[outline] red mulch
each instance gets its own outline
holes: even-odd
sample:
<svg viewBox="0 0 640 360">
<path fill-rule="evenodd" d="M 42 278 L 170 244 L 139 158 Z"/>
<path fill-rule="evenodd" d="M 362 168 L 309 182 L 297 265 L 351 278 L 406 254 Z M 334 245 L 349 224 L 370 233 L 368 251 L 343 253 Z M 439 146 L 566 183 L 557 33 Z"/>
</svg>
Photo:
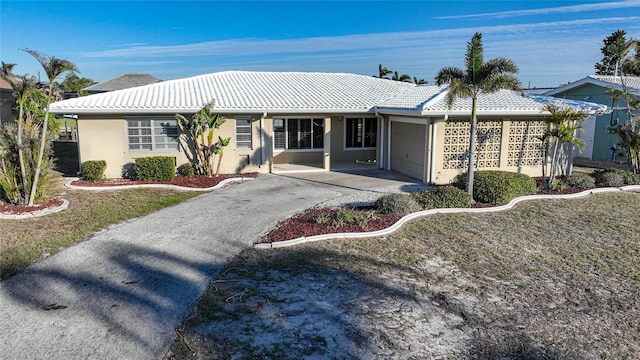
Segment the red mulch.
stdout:
<svg viewBox="0 0 640 360">
<path fill-rule="evenodd" d="M 57 207 L 63 204 L 63 200 L 59 198 L 50 198 L 45 202 L 37 205 L 31 206 L 26 206 L 12 205 L 2 201 L 0 201 L 0 213 L 7 215 L 14 215 L 28 213 L 35 211 L 44 209 Z"/>
<path fill-rule="evenodd" d="M 197 175 L 192 177 L 177 177 L 170 181 L 137 181 L 126 179 L 110 179 L 103 181 L 97 181 L 93 182 L 84 180 L 76 180 L 70 183 L 71 185 L 78 186 L 97 187 L 118 186 L 148 184 L 167 184 L 190 188 L 207 188 L 212 187 L 227 179 L 243 177 L 244 178 L 254 178 L 258 176 L 258 173 L 247 173 L 245 174 L 221 174 L 216 177 L 210 177 L 201 175 Z"/>
<path fill-rule="evenodd" d="M 71 184 L 75 186 L 101 187 L 110 186 L 136 185 L 141 184 L 168 184 L 190 188 L 207 188 L 212 187 L 227 179 L 240 177 L 247 178 L 254 178 L 258 176 L 258 173 L 248 173 L 240 175 L 234 174 L 222 174 L 215 177 L 200 176 L 186 177 L 177 177 L 171 181 L 151 181 L 147 182 L 124 179 L 111 179 L 103 181 L 92 182 L 84 180 L 74 180 Z M 63 203 L 63 200 L 58 198 L 51 198 L 45 202 L 32 207 L 12 205 L 0 200 L 0 214 L 11 215 L 22 214 L 59 206 Z"/>
<path fill-rule="evenodd" d="M 365 229 L 357 225 L 348 225 L 338 228 L 333 227 L 328 224 L 319 224 L 316 220 L 320 214 L 325 213 L 331 216 L 338 211 L 334 209 L 322 209 L 314 208 L 297 215 L 280 223 L 269 233 L 258 241 L 260 243 L 268 243 L 294 239 L 296 238 L 333 233 L 362 232 L 366 232 L 380 230 L 389 227 L 399 220 L 402 216 L 398 215 L 378 215 L 377 219 L 369 221 Z M 567 187 L 561 190 L 539 190 L 536 194 L 569 194 L 576 193 L 587 190 L 580 188 Z M 496 206 L 491 204 L 477 202 L 471 207 L 476 208 L 484 208 Z"/>
<path fill-rule="evenodd" d="M 336 227 L 326 223 L 324 224 L 316 222 L 320 214 L 326 214 L 332 217 L 339 211 L 338 209 L 312 208 L 304 212 L 282 222 L 266 236 L 260 239 L 260 243 L 268 243 L 294 239 L 300 237 L 326 234 L 333 233 L 365 232 L 381 230 L 389 227 L 399 220 L 403 216 L 397 215 L 386 215 L 378 214 L 376 220 L 370 220 L 364 228 L 356 224 L 346 224 L 340 227 Z M 354 210 L 358 212 L 363 210 Z"/>
</svg>

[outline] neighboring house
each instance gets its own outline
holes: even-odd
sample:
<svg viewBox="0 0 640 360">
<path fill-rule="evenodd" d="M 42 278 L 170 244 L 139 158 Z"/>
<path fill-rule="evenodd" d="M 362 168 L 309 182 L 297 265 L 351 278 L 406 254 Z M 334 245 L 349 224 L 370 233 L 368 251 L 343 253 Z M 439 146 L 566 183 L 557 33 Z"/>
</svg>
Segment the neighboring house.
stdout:
<svg viewBox="0 0 640 360">
<path fill-rule="evenodd" d="M 0 79 L 0 128 L 5 124 L 15 120 L 18 116 L 17 112 L 14 109 L 16 105 L 15 100 L 14 92 L 11 86 L 8 82 L 1 78 Z"/>
<path fill-rule="evenodd" d="M 611 127 L 624 124 L 628 119 L 627 109 L 624 101 L 619 101 L 615 104 L 609 92 L 610 88 L 622 90 L 621 78 L 617 76 L 590 75 L 590 76 L 546 92 L 545 94 L 565 99 L 581 100 L 606 105 L 613 111 L 609 113 L 597 116 L 592 114 L 584 124 L 584 130 L 579 135 L 585 145 L 583 151 L 576 154 L 577 156 L 595 160 L 606 160 L 625 161 L 625 157 L 618 147 L 619 138 Z M 631 94 L 640 98 L 640 78 L 624 76 L 624 81 Z"/>
<path fill-rule="evenodd" d="M 83 91 L 86 91 L 89 95 L 119 90 L 161 82 L 162 80 L 155 77 L 149 74 L 128 73 L 84 88 Z"/>
<path fill-rule="evenodd" d="M 228 119 L 215 135 L 233 138 L 226 150 L 220 172 L 274 172 L 285 164 L 302 164 L 326 170 L 349 167 L 358 162 L 374 164 L 381 169 L 390 169 L 414 177 L 426 183 L 446 184 L 466 168 L 471 100 L 457 100 L 450 110 L 446 104 L 446 88 L 430 85 L 418 85 L 353 74 L 335 73 L 263 72 L 228 71 L 174 80 L 145 86 L 61 101 L 51 105 L 51 111 L 58 114 L 72 114 L 78 117 L 80 161 L 93 160 L 107 160 L 106 177 L 120 177 L 123 166 L 139 157 L 160 155 L 175 157 L 177 165 L 193 160 L 192 148 L 178 127 L 175 114 L 194 114 L 211 101 L 216 100 L 214 110 Z M 498 169 L 521 172 L 536 176 L 540 176 L 543 152 L 539 138 L 544 128 L 543 105 L 516 92 L 505 90 L 479 98 L 478 115 L 479 121 L 477 163 L 478 169 Z"/>
</svg>

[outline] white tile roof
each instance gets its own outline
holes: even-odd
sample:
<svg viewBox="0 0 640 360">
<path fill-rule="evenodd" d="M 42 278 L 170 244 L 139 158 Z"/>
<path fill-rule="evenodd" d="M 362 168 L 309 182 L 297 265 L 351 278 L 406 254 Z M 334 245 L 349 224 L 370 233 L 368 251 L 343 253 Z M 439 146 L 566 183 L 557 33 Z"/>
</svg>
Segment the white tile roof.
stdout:
<svg viewBox="0 0 640 360">
<path fill-rule="evenodd" d="M 416 116 L 467 115 L 471 112 L 471 99 L 459 99 L 448 109 L 446 102 L 446 88 L 433 85 L 419 85 L 354 74 L 337 73 L 265 72 L 227 71 L 168 81 L 127 89 L 59 101 L 51 105 L 51 112 L 61 114 L 158 114 L 195 113 L 210 101 L 215 100 L 215 111 L 222 113 L 288 113 L 292 114 L 351 113 L 379 112 L 385 114 L 407 114 Z M 478 115 L 542 115 L 542 104 L 513 91 L 503 90 L 493 94 L 482 94 L 478 100 Z"/>
<path fill-rule="evenodd" d="M 610 76 L 594 75 L 590 75 L 591 78 L 612 84 L 622 86 L 622 78 L 619 76 Z M 624 81 L 625 85 L 633 91 L 640 92 L 640 77 L 625 76 Z"/>
<path fill-rule="evenodd" d="M 177 112 L 194 113 L 215 98 L 215 111 L 223 113 L 254 112 L 304 113 L 321 112 L 368 112 L 376 105 L 415 85 L 406 83 L 353 74 L 333 73 L 269 72 L 228 71 L 162 82 L 144 86 L 60 101 L 51 105 L 51 111 L 55 113 L 77 114 L 98 113 L 160 113 L 173 114 Z"/>
</svg>

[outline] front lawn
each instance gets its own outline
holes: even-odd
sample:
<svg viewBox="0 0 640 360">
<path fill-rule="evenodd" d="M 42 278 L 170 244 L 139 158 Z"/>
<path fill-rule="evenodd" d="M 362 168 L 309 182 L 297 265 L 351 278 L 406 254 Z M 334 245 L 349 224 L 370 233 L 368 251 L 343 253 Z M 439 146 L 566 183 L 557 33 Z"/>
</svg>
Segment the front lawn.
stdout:
<svg viewBox="0 0 640 360">
<path fill-rule="evenodd" d="M 107 191 L 97 192 L 65 189 L 62 185 L 65 180 L 59 177 L 51 180 L 49 195 L 63 197 L 69 201 L 69 208 L 58 213 L 37 218 L 22 220 L 0 220 L 0 278 L 7 277 L 19 269 L 81 241 L 85 240 L 96 232 L 109 226 L 131 218 L 139 217 L 199 195 L 198 193 L 159 189 L 134 189 L 118 191 Z"/>
<path fill-rule="evenodd" d="M 496 359 L 628 359 L 640 357 L 640 219 L 640 193 L 601 193 L 575 200 L 540 200 L 523 203 L 508 211 L 482 214 L 438 214 L 413 221 L 391 236 L 356 240 L 333 240 L 271 250 L 249 249 L 237 256 L 215 280 L 200 301 L 193 316 L 177 331 L 180 335 L 167 357 L 172 358 L 230 358 L 374 358 L 397 359 L 415 358 Z"/>
</svg>

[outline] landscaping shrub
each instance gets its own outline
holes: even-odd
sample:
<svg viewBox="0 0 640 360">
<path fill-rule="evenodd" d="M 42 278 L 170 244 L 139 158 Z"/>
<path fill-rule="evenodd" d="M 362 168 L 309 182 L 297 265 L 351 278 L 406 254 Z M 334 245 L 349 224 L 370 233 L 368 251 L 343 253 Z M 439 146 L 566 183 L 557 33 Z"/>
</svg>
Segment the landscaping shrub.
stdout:
<svg viewBox="0 0 640 360">
<path fill-rule="evenodd" d="M 474 172 L 474 186 L 473 191 L 475 199 L 479 202 L 497 205 L 504 205 L 516 197 L 536 194 L 537 190 L 536 184 L 534 179 L 527 175 L 518 173 L 495 170 L 482 170 Z M 466 172 L 457 176 L 454 180 L 454 186 L 462 189 L 466 189 Z"/>
<path fill-rule="evenodd" d="M 190 177 L 194 176 L 195 172 L 195 170 L 192 164 L 190 163 L 186 163 L 179 166 L 178 166 L 177 170 L 177 174 L 180 176 L 186 177 Z"/>
<path fill-rule="evenodd" d="M 89 181 L 98 181 L 106 179 L 104 173 L 107 164 L 105 160 L 91 160 L 81 163 L 81 169 L 82 179 Z"/>
<path fill-rule="evenodd" d="M 419 207 L 415 200 L 410 196 L 405 194 L 395 193 L 383 195 L 376 200 L 375 207 L 378 212 L 382 214 L 405 214 L 417 211 L 419 210 Z"/>
<path fill-rule="evenodd" d="M 135 179 L 141 181 L 170 181 L 174 179 L 176 171 L 175 164 L 175 158 L 166 156 L 158 156 L 154 157 L 144 157 L 135 159 L 135 164 L 134 169 L 135 175 Z"/>
<path fill-rule="evenodd" d="M 622 176 L 623 180 L 623 184 L 634 185 L 640 185 L 640 174 L 633 173 L 633 172 L 621 169 L 613 168 L 608 168 L 603 170 L 598 170 L 595 172 L 604 173 L 613 173 Z M 608 185 L 611 186 L 616 186 L 614 185 Z"/>
<path fill-rule="evenodd" d="M 571 187 L 586 189 L 593 188 L 595 185 L 595 178 L 587 174 L 581 173 L 574 173 L 566 177 L 566 183 Z"/>
<path fill-rule="evenodd" d="M 597 185 L 609 187 L 618 187 L 624 185 L 625 181 L 624 175 L 619 172 L 612 169 L 607 169 L 603 170 L 598 170 L 593 173 Z"/>
<path fill-rule="evenodd" d="M 452 186 L 441 186 L 419 192 L 413 194 L 413 197 L 420 206 L 424 209 L 447 208 L 467 208 L 472 206 L 472 197 L 467 192 Z"/>
</svg>

